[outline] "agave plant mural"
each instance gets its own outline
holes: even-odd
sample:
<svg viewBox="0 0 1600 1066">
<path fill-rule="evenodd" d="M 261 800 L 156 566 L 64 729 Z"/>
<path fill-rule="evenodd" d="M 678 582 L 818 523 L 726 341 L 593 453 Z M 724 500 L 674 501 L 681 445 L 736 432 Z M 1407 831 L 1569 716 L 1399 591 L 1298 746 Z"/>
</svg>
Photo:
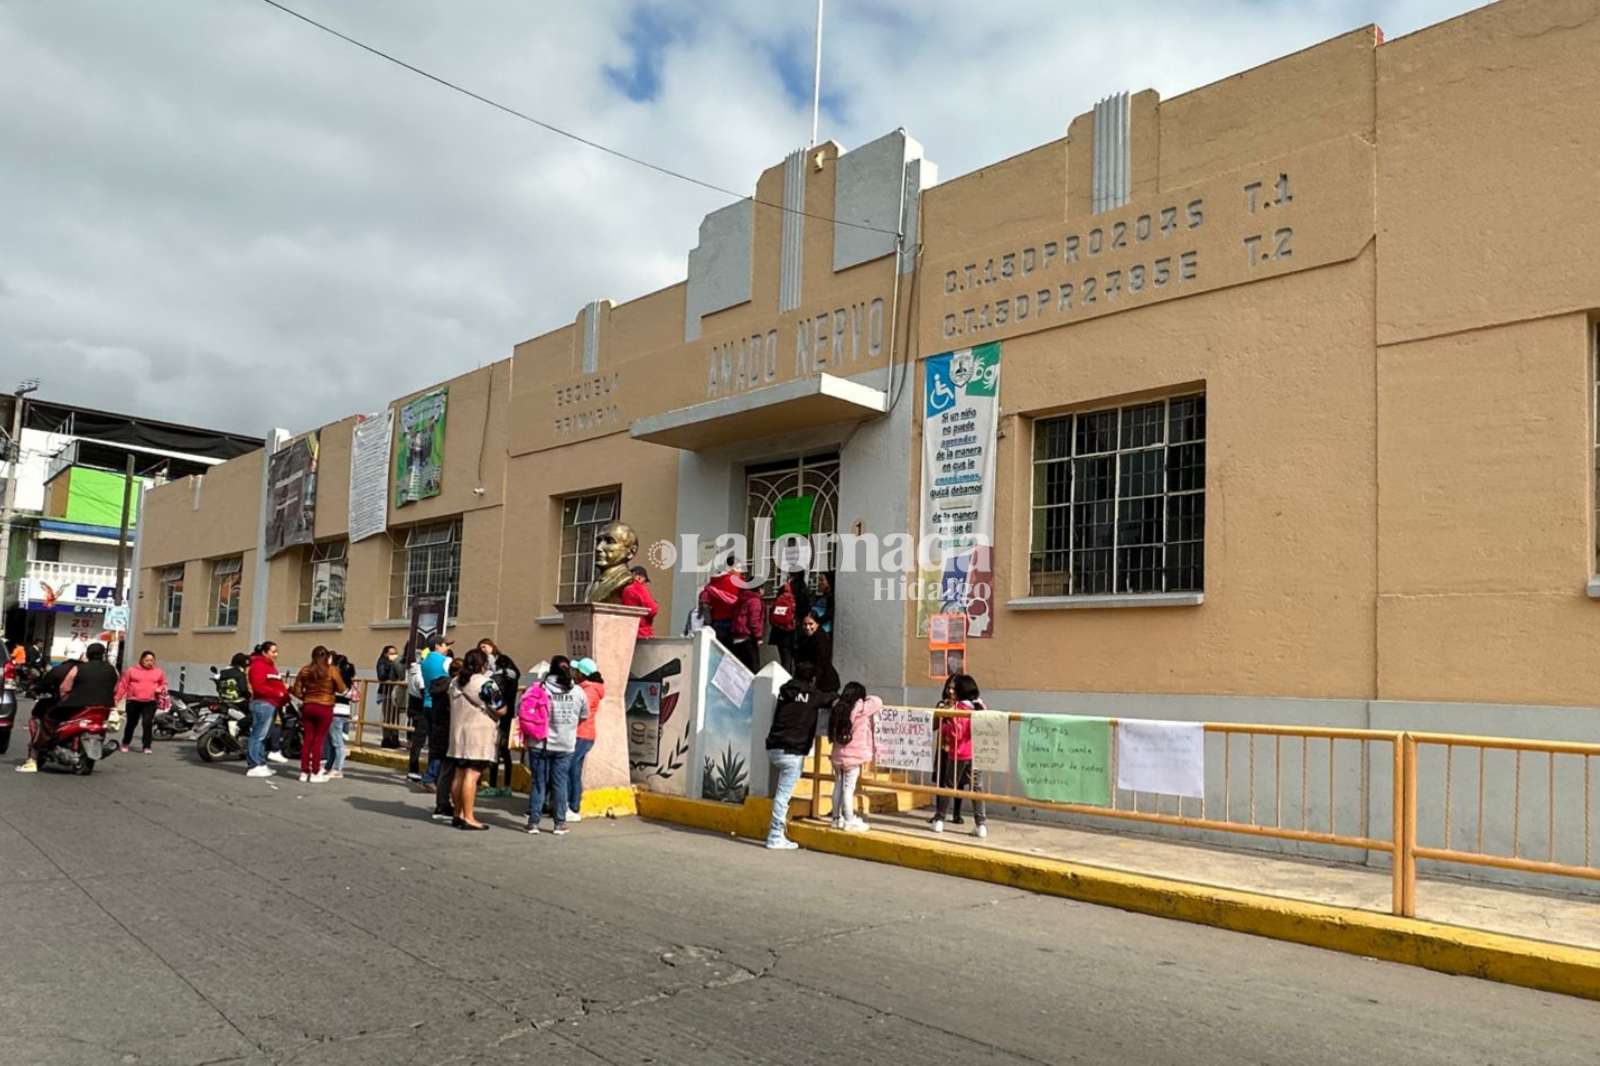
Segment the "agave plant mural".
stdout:
<svg viewBox="0 0 1600 1066">
<path fill-rule="evenodd" d="M 702 798 L 729 803 L 743 803 L 748 794 L 748 779 L 744 756 L 736 751 L 730 743 L 715 762 L 710 756 L 704 758 Z"/>
</svg>

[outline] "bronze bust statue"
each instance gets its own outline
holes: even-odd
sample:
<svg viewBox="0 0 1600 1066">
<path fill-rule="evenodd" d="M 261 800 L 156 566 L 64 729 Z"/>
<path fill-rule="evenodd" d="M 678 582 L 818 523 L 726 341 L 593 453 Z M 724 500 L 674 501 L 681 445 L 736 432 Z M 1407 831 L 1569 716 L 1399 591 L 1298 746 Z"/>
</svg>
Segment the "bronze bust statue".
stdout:
<svg viewBox="0 0 1600 1066">
<path fill-rule="evenodd" d="M 594 552 L 595 578 L 587 596 L 589 603 L 609 603 L 618 601 L 621 590 L 634 579 L 629 566 L 638 549 L 637 535 L 627 523 L 614 521 L 601 528 L 596 536 Z"/>
</svg>

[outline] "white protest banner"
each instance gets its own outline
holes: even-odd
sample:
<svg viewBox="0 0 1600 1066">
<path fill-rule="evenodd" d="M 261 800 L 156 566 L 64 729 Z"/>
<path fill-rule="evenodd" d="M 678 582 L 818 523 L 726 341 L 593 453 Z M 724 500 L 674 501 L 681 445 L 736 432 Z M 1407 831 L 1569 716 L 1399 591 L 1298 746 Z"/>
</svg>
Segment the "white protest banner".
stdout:
<svg viewBox="0 0 1600 1066">
<path fill-rule="evenodd" d="M 1010 715 L 1004 712 L 982 710 L 973 712 L 971 718 L 971 737 L 973 766 L 975 770 L 1010 772 Z"/>
<path fill-rule="evenodd" d="M 736 707 L 742 705 L 753 678 L 743 663 L 730 653 L 725 652 L 712 678 L 712 684 L 728 698 Z"/>
<path fill-rule="evenodd" d="M 393 410 L 386 408 L 382 413 L 359 416 L 352 432 L 351 463 L 349 489 L 348 539 L 352 543 L 385 532 L 387 519 L 387 489 L 393 419 Z"/>
<path fill-rule="evenodd" d="M 1149 792 L 1195 798 L 1204 797 L 1204 724 L 1154 720 L 1120 719 L 1117 724 L 1117 787 L 1122 790 Z"/>
<path fill-rule="evenodd" d="M 884 769 L 918 770 L 932 773 L 934 761 L 934 724 L 932 711 L 886 707 L 872 718 L 876 753 L 875 766 Z"/>
</svg>

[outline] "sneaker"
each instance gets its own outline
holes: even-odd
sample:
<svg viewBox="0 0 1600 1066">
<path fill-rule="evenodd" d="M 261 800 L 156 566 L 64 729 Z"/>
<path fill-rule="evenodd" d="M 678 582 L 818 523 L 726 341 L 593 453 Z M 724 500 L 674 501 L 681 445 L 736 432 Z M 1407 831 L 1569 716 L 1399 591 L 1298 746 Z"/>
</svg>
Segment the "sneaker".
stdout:
<svg viewBox="0 0 1600 1066">
<path fill-rule="evenodd" d="M 408 781 L 419 782 L 423 779 L 421 773 L 409 773 L 405 776 Z"/>
<path fill-rule="evenodd" d="M 122 753 L 130 753 L 130 746 L 125 743 L 119 746 Z"/>
<path fill-rule="evenodd" d="M 575 810 L 569 810 L 567 816 L 567 822 L 581 822 L 582 818 L 581 814 Z"/>
<path fill-rule="evenodd" d="M 449 823 L 453 821 L 454 816 L 448 813 L 434 812 L 430 816 L 432 821 L 444 823 Z"/>
<path fill-rule="evenodd" d="M 342 770 L 332 770 L 327 773 L 327 777 L 330 779 L 343 779 L 345 775 Z"/>
<path fill-rule="evenodd" d="M 964 825 L 964 819 L 959 815 L 955 815 L 950 820 L 950 824 L 955 825 Z"/>
<path fill-rule="evenodd" d="M 309 778 L 310 783 L 326 783 L 329 779 L 329 775 L 324 772 L 320 771 L 312 775 Z"/>
<path fill-rule="evenodd" d="M 152 754 L 152 749 L 148 747 L 144 747 L 141 751 L 142 754 L 148 755 Z"/>
<path fill-rule="evenodd" d="M 16 767 L 16 772 L 27 773 L 36 773 L 38 769 L 35 759 L 29 758 Z"/>
<path fill-rule="evenodd" d="M 799 845 L 791 840 L 785 838 L 780 840 L 774 841 L 770 840 L 766 842 L 765 847 L 769 850 L 799 850 Z"/>
<path fill-rule="evenodd" d="M 865 820 L 858 818 L 852 818 L 844 823 L 843 828 L 846 832 L 860 833 L 869 831 L 870 825 Z"/>
<path fill-rule="evenodd" d="M 282 764 L 288 763 L 289 759 L 277 751 L 272 751 L 267 756 L 268 761 L 275 763 Z"/>
<path fill-rule="evenodd" d="M 304 771 L 299 774 L 299 781 L 304 783 L 310 781 L 310 775 Z"/>
<path fill-rule="evenodd" d="M 945 825 L 944 821 L 936 817 L 930 821 L 930 829 L 934 834 L 943 833 Z"/>
<path fill-rule="evenodd" d="M 973 830 L 973 837 L 981 839 L 986 838 L 987 834 L 986 824 L 978 823 Z"/>
<path fill-rule="evenodd" d="M 842 830 L 845 828 L 846 824 L 845 820 L 836 816 L 830 819 L 830 825 L 833 830 Z"/>
<path fill-rule="evenodd" d="M 568 834 L 569 831 L 564 822 L 555 826 L 552 831 L 553 835 L 559 836 Z"/>
<path fill-rule="evenodd" d="M 265 765 L 261 765 L 249 769 L 245 772 L 247 777 L 258 778 L 264 778 L 274 776 L 276 772 L 270 767 Z"/>
<path fill-rule="evenodd" d="M 541 831 L 537 822 L 531 819 L 527 824 L 526 831 L 529 835 L 538 835 Z"/>
</svg>

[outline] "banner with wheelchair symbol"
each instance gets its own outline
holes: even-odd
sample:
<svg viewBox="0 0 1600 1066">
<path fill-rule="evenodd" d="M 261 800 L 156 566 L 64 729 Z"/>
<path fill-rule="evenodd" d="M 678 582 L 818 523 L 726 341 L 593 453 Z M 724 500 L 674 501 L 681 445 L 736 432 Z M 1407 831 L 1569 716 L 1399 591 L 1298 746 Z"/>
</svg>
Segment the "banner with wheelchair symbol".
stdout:
<svg viewBox="0 0 1600 1066">
<path fill-rule="evenodd" d="M 965 614 L 968 639 L 991 638 L 994 630 L 993 596 L 994 495 L 1001 344 L 996 342 L 941 354 L 924 361 L 924 412 L 918 595 L 918 636 L 926 636 L 930 617 L 937 614 Z"/>
</svg>

